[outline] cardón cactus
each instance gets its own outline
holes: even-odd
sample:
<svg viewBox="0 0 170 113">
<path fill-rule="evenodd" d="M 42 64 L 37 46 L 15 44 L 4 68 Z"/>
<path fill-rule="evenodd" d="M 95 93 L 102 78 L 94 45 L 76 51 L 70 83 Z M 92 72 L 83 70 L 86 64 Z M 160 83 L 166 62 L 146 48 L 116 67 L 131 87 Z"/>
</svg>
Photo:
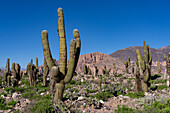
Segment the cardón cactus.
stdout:
<svg viewBox="0 0 170 113">
<path fill-rule="evenodd" d="M 124 54 L 122 57 L 122 59 L 126 69 L 126 73 L 129 73 L 128 67 L 130 66 L 130 58 L 128 56 L 128 61 L 125 62 L 124 58 Z"/>
<path fill-rule="evenodd" d="M 168 56 L 167 58 L 165 54 L 163 54 L 164 58 L 166 61 L 167 74 L 170 75 L 170 53 L 169 51 Z"/>
<path fill-rule="evenodd" d="M 149 45 L 145 46 L 145 40 L 144 42 L 144 54 L 142 58 L 142 56 L 139 50 L 140 49 L 136 49 L 137 61 L 139 65 L 139 69 L 140 68 L 142 73 L 140 73 L 142 78 L 142 88 L 143 92 L 148 92 L 149 81 L 151 76 L 151 70 L 152 58 L 152 54 L 150 50 Z"/>
<path fill-rule="evenodd" d="M 73 32 L 74 39 L 71 40 L 70 49 L 70 54 L 68 68 L 67 70 L 67 50 L 65 32 L 64 23 L 64 19 L 63 12 L 62 8 L 58 8 L 58 30 L 60 45 L 60 49 L 59 54 L 60 52 L 59 62 L 59 66 L 56 65 L 52 57 L 51 52 L 49 47 L 48 36 L 48 32 L 45 30 L 42 31 L 42 41 L 44 56 L 50 71 L 51 81 L 55 86 L 54 94 L 53 99 L 53 101 L 56 105 L 58 100 L 62 100 L 65 86 L 66 83 L 70 82 L 73 76 L 73 74 L 76 68 L 80 53 L 80 48 L 81 44 L 80 39 L 79 32 L 76 28 Z"/>
<path fill-rule="evenodd" d="M 157 64 L 157 70 L 159 74 L 160 74 L 162 70 L 159 59 L 158 57 Z"/>
<path fill-rule="evenodd" d="M 49 73 L 49 69 L 46 62 L 45 58 L 44 57 L 44 61 L 43 72 L 43 86 L 46 86 L 47 77 Z"/>
<path fill-rule="evenodd" d="M 8 86 L 11 86 L 11 77 L 10 64 L 10 60 L 11 59 L 7 58 L 6 68 L 6 72 L 4 74 L 4 79 L 5 81 Z"/>
</svg>

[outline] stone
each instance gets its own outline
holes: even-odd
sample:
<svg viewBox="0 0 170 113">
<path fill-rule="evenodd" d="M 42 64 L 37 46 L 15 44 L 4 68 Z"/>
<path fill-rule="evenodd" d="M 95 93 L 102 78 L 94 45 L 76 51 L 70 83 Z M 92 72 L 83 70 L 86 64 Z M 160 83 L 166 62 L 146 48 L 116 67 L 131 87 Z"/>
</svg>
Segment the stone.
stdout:
<svg viewBox="0 0 170 113">
<path fill-rule="evenodd" d="M 39 94 L 42 96 L 46 94 L 44 93 Z"/>
<path fill-rule="evenodd" d="M 26 104 L 30 104 L 32 102 L 28 99 L 25 100 Z"/>
<path fill-rule="evenodd" d="M 14 92 L 12 96 L 13 100 L 16 100 L 20 98 L 21 96 L 21 94 L 15 93 Z"/>
<path fill-rule="evenodd" d="M 98 101 L 103 104 L 104 104 L 104 101 L 102 100 Z"/>
<path fill-rule="evenodd" d="M 78 98 L 79 101 L 84 100 L 84 97 L 81 96 L 79 97 Z"/>
</svg>

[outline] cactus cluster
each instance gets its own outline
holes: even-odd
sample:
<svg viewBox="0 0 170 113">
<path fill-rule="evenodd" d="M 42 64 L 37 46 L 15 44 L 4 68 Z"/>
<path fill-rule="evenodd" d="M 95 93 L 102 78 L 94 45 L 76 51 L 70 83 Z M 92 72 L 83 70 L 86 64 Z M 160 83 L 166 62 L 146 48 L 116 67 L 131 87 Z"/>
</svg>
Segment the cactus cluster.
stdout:
<svg viewBox="0 0 170 113">
<path fill-rule="evenodd" d="M 123 62 L 125 66 L 126 72 L 127 73 L 129 74 L 129 70 L 128 69 L 130 65 L 130 58 L 128 56 L 128 61 L 125 61 L 124 58 L 124 54 L 122 57 Z"/>
<path fill-rule="evenodd" d="M 151 76 L 151 70 L 152 58 L 152 54 L 150 50 L 149 45 L 147 45 L 146 47 L 145 42 L 144 40 L 144 53 L 143 53 L 144 55 L 142 56 L 138 48 L 137 50 L 136 48 L 136 52 L 137 60 L 141 73 L 140 73 L 142 81 L 142 88 L 143 92 L 148 92 L 149 81 Z"/>
<path fill-rule="evenodd" d="M 13 62 L 12 65 L 12 75 L 14 78 L 13 82 L 13 86 L 17 86 L 19 81 L 20 81 L 21 77 L 20 72 L 21 68 L 19 64 L 16 64 L 16 69 L 15 66 L 15 62 Z"/>
<path fill-rule="evenodd" d="M 83 71 L 86 76 L 87 74 L 90 75 L 92 74 L 91 71 L 90 67 L 86 65 L 83 66 Z"/>
<path fill-rule="evenodd" d="M 31 62 L 29 62 L 27 66 L 26 73 L 28 74 L 30 83 L 30 86 L 35 86 L 36 85 L 36 81 L 38 77 L 38 68 L 35 68 L 37 67 L 33 64 L 33 60 L 31 58 Z"/>
<path fill-rule="evenodd" d="M 44 56 L 50 71 L 51 81 L 50 81 L 50 91 L 51 89 L 54 93 L 53 94 L 53 101 L 56 105 L 58 100 L 62 100 L 63 98 L 63 94 L 65 86 L 66 83 L 70 82 L 72 78 L 76 68 L 80 53 L 80 48 L 81 44 L 80 39 L 79 32 L 76 28 L 73 32 L 74 39 L 71 40 L 70 49 L 70 54 L 68 68 L 67 67 L 67 50 L 65 32 L 64 23 L 64 19 L 63 12 L 62 8 L 58 8 L 58 29 L 57 29 L 59 36 L 59 42 L 60 46 L 59 51 L 60 54 L 59 59 L 59 66 L 56 65 L 51 54 L 50 48 L 49 47 L 48 36 L 48 32 L 45 30 L 42 31 L 42 40 L 43 50 Z M 51 86 L 55 86 L 53 87 L 51 87 Z"/>
</svg>

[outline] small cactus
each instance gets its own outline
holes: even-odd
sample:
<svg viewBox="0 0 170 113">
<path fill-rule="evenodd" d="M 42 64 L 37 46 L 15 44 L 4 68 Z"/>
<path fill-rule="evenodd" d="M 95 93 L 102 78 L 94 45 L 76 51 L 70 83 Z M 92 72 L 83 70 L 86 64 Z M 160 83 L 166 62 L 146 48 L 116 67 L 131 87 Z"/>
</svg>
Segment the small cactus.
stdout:
<svg viewBox="0 0 170 113">
<path fill-rule="evenodd" d="M 117 64 L 113 63 L 113 74 L 116 78 L 117 75 L 117 72 L 116 65 Z"/>
<path fill-rule="evenodd" d="M 88 73 L 88 70 L 86 65 L 83 66 L 83 71 L 85 75 Z"/>
<path fill-rule="evenodd" d="M 98 74 L 98 70 L 97 66 L 94 66 L 94 76 L 97 76 Z"/>
<path fill-rule="evenodd" d="M 124 56 L 123 54 L 122 59 L 126 69 L 126 73 L 130 74 L 129 73 L 128 67 L 130 66 L 130 58 L 128 56 L 128 61 L 126 61 L 124 60 Z"/>
<path fill-rule="evenodd" d="M 160 74 L 162 70 L 159 59 L 158 57 L 157 64 L 157 70 L 159 74 Z"/>
</svg>

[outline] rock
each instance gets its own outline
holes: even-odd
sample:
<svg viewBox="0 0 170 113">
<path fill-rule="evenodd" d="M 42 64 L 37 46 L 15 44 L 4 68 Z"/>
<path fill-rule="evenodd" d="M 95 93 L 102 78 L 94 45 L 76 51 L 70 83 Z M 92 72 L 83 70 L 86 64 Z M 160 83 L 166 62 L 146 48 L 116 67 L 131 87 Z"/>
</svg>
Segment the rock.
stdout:
<svg viewBox="0 0 170 113">
<path fill-rule="evenodd" d="M 39 94 L 42 96 L 46 94 L 44 93 Z"/>
<path fill-rule="evenodd" d="M 103 104 L 104 104 L 104 101 L 102 100 L 98 101 Z"/>
<path fill-rule="evenodd" d="M 13 100 L 16 100 L 21 97 L 21 94 L 15 93 L 14 92 L 12 96 Z"/>
<path fill-rule="evenodd" d="M 78 100 L 80 101 L 85 99 L 86 98 L 81 96 L 77 98 L 79 99 Z"/>
<path fill-rule="evenodd" d="M 3 98 L 5 98 L 5 96 L 3 95 L 0 96 Z"/>
<path fill-rule="evenodd" d="M 129 99 L 131 97 L 127 96 L 123 96 L 124 99 Z"/>
<path fill-rule="evenodd" d="M 26 104 L 30 104 L 32 102 L 28 99 L 25 100 Z"/>
</svg>

